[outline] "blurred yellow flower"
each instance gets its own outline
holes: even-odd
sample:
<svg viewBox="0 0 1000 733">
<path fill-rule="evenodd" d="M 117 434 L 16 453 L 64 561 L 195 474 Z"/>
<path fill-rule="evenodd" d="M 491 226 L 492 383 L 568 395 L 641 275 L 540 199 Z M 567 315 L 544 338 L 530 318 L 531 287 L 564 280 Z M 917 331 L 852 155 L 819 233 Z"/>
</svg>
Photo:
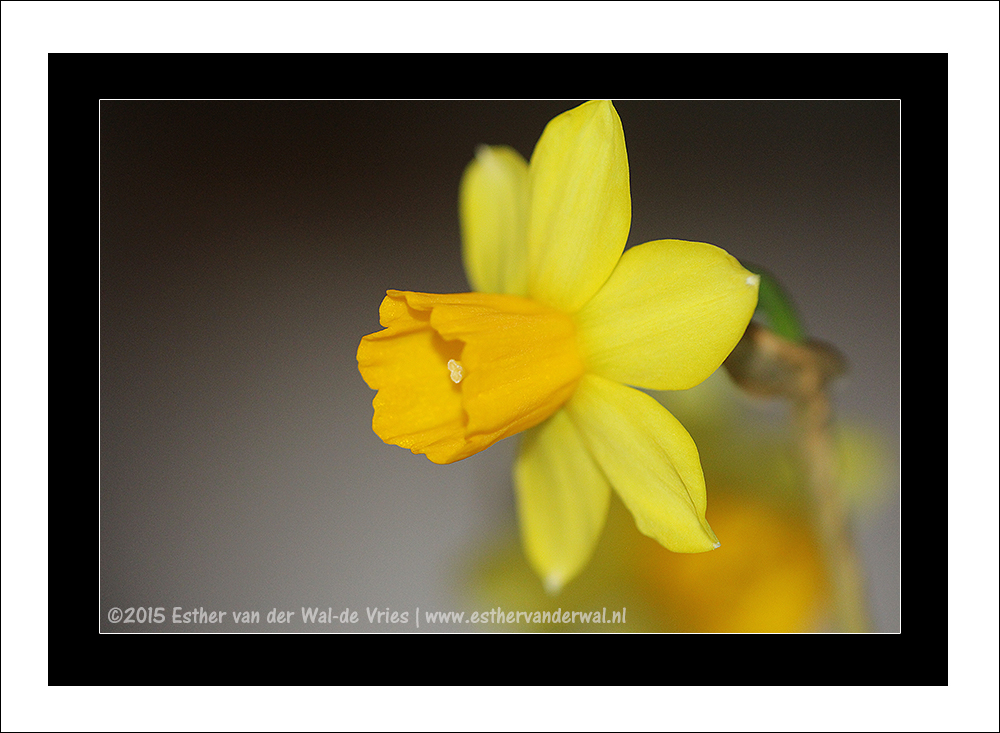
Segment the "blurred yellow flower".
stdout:
<svg viewBox="0 0 1000 733">
<path fill-rule="evenodd" d="M 634 566 L 647 598 L 662 614 L 661 623 L 686 632 L 754 633 L 803 632 L 817 629 L 828 600 L 824 564 L 807 519 L 800 514 L 744 496 L 733 497 L 720 492 L 713 497 L 713 524 L 727 539 L 725 552 L 693 556 L 667 553 L 653 543 L 642 542 Z"/>
<path fill-rule="evenodd" d="M 463 584 L 469 609 L 516 611 L 592 611 L 628 609 L 622 624 L 566 623 L 538 623 L 496 624 L 476 630 L 530 632 L 569 631 L 579 632 L 786 633 L 819 631 L 828 620 L 829 594 L 824 566 L 806 514 L 786 504 L 776 503 L 726 487 L 712 496 L 712 524 L 727 541 L 718 552 L 699 554 L 673 554 L 637 532 L 620 502 L 612 501 L 607 526 L 593 561 L 572 585 L 556 599 L 542 592 L 511 544 L 480 548 L 481 554 L 472 562 L 471 582 Z"/>
<path fill-rule="evenodd" d="M 706 519 L 705 483 L 696 445 L 680 423 L 654 399 L 633 387 L 675 391 L 695 386 L 717 369 L 741 337 L 756 307 L 758 279 L 724 251 L 712 245 L 674 240 L 651 241 L 624 252 L 631 216 L 628 164 L 621 121 L 611 102 L 595 100 L 560 115 L 547 125 L 528 164 L 511 148 L 482 147 L 462 178 L 460 196 L 464 262 L 474 293 L 439 295 L 389 290 L 380 308 L 381 331 L 362 338 L 357 357 L 362 378 L 375 390 L 373 429 L 382 439 L 444 464 L 463 459 L 510 435 L 526 430 L 514 468 L 522 540 L 530 565 L 553 593 L 579 573 L 591 556 L 606 520 L 612 487 L 619 494 L 641 531 L 675 552 L 703 552 L 719 545 Z"/>
</svg>

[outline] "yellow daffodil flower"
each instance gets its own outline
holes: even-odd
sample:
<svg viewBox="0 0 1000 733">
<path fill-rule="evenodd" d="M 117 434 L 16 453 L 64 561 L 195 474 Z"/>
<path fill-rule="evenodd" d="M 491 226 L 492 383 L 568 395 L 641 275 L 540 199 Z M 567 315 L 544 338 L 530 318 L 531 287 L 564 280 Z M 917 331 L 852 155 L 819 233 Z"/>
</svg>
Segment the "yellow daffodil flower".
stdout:
<svg viewBox="0 0 1000 733">
<path fill-rule="evenodd" d="M 528 164 L 512 148 L 482 147 L 464 174 L 459 194 L 465 266 L 475 293 L 441 295 L 389 290 L 379 310 L 382 331 L 363 337 L 356 356 L 363 379 L 375 390 L 373 428 L 378 437 L 444 464 L 466 458 L 511 435 L 526 430 L 513 471 L 523 543 L 529 562 L 553 593 L 578 574 L 589 559 L 605 522 L 612 488 L 619 494 L 641 531 L 675 552 L 703 552 L 720 544 L 706 519 L 706 489 L 696 445 L 678 421 L 653 398 L 635 388 L 676 391 L 697 385 L 718 368 L 745 331 L 757 302 L 758 279 L 726 252 L 712 245 L 676 240 L 653 241 L 624 251 L 632 215 L 628 167 L 622 124 L 611 102 L 594 100 L 558 116 L 547 125 Z"/>
</svg>

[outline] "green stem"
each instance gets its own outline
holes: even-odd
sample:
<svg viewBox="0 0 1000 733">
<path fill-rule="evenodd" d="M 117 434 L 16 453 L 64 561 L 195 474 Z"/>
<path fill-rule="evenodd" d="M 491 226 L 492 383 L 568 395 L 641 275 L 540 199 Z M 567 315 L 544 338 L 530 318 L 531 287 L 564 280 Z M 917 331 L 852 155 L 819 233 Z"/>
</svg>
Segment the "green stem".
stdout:
<svg viewBox="0 0 1000 733">
<path fill-rule="evenodd" d="M 825 389 L 818 388 L 804 395 L 800 395 L 793 401 L 800 453 L 805 470 L 806 482 L 811 494 L 815 512 L 816 527 L 827 566 L 835 615 L 840 630 L 851 633 L 870 631 L 865 594 L 865 583 L 854 547 L 850 524 L 849 508 L 837 481 L 836 452 L 831 426 L 832 412 L 829 398 Z"/>
<path fill-rule="evenodd" d="M 847 368 L 840 354 L 830 346 L 814 341 L 795 343 L 756 323 L 751 323 L 743 338 L 724 363 L 738 385 L 749 393 L 764 397 L 784 397 L 792 403 L 798 449 L 804 471 L 804 481 L 812 500 L 817 534 L 828 571 L 837 629 L 849 632 L 864 632 L 870 630 L 863 573 L 855 551 L 850 525 L 849 507 L 838 485 L 836 453 L 832 429 L 832 409 L 827 386 Z"/>
</svg>

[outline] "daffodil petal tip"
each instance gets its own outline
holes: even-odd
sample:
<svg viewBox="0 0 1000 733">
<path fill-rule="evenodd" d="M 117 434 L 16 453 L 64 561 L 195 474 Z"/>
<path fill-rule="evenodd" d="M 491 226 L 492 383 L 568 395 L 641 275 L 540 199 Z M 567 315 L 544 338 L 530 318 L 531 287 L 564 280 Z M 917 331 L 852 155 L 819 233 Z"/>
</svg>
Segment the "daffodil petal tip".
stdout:
<svg viewBox="0 0 1000 733">
<path fill-rule="evenodd" d="M 558 574 L 553 573 L 545 578 L 544 583 L 544 588 L 549 595 L 554 596 L 560 592 L 563 586 L 563 578 Z"/>
</svg>

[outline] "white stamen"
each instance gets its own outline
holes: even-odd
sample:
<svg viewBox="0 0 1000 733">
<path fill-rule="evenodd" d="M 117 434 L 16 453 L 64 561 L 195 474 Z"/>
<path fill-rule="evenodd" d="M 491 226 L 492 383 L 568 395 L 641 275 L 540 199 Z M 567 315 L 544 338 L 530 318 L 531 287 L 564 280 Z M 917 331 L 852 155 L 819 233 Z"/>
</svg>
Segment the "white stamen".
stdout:
<svg viewBox="0 0 1000 733">
<path fill-rule="evenodd" d="M 755 274 L 750 274 L 746 280 L 746 284 L 752 286 L 758 286 L 760 279 L 759 275 Z"/>
<path fill-rule="evenodd" d="M 464 375 L 462 365 L 458 361 L 451 359 L 446 363 L 450 372 L 450 378 L 455 384 L 459 384 L 462 380 Z"/>
</svg>

